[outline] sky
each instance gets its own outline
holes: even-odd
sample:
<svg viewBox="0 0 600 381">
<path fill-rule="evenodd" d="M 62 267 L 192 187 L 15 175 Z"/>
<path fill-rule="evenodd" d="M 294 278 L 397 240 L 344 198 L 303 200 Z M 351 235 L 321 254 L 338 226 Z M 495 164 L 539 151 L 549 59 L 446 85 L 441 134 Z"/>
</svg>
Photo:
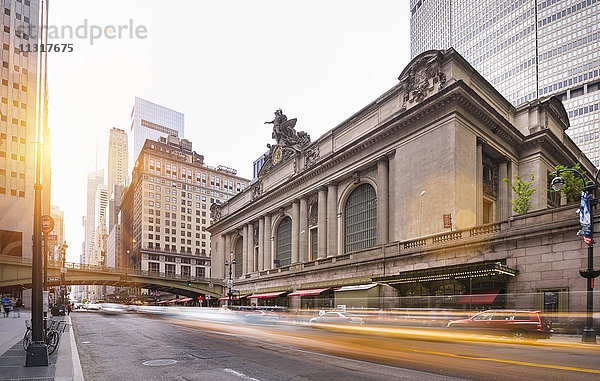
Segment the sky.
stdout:
<svg viewBox="0 0 600 381">
<path fill-rule="evenodd" d="M 314 140 L 349 117 L 397 83 L 397 78 L 410 59 L 409 26 L 409 1 L 198 1 L 105 0 L 101 1 L 62 0 L 50 2 L 49 19 L 50 43 L 72 44 L 73 51 L 48 53 L 49 122 L 52 138 L 52 203 L 65 211 L 65 238 L 69 246 L 68 261 L 78 261 L 84 234 L 82 219 L 86 210 L 87 174 L 97 168 L 107 168 L 109 130 L 114 126 L 129 132 L 131 110 L 136 96 L 178 111 L 185 114 L 185 138 L 192 142 L 194 150 L 203 155 L 207 165 L 224 165 L 237 169 L 238 175 L 251 179 L 253 161 L 266 151 L 266 144 L 271 142 L 272 126 L 263 123 L 273 119 L 273 111 L 281 107 L 288 118 L 298 118 L 296 129 L 306 131 Z"/>
</svg>

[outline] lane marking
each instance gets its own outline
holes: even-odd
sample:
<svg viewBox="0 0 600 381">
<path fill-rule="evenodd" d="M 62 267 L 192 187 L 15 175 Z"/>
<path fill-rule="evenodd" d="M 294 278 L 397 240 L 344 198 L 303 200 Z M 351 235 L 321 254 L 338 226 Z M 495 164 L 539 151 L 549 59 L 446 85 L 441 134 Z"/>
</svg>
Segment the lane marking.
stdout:
<svg viewBox="0 0 600 381">
<path fill-rule="evenodd" d="M 539 364 L 513 360 L 508 360 L 489 358 L 474 357 L 454 354 L 450 353 L 420 350 L 409 348 L 404 348 L 388 346 L 383 346 L 383 348 L 413 352 L 460 358 L 482 361 L 486 361 L 504 363 L 519 365 L 554 369 L 574 371 L 589 373 L 600 374 L 600 370 L 563 366 L 557 365 Z M 297 334 L 288 333 L 273 331 L 262 331 L 274 334 L 279 334 L 317 340 L 323 340 L 323 338 L 316 337 Z"/>
<path fill-rule="evenodd" d="M 546 368 L 564 370 L 576 371 L 580 372 L 600 374 L 600 370 L 592 369 L 580 368 L 556 365 L 540 364 L 520 361 L 512 360 L 507 360 L 490 358 L 476 357 L 462 355 L 458 355 L 450 353 L 438 352 L 432 351 L 420 350 L 409 348 L 404 348 L 387 346 L 383 346 L 384 348 L 403 351 L 437 355 L 451 357 L 474 360 L 495 362 L 504 363 L 527 366 Z"/>
<path fill-rule="evenodd" d="M 260 381 L 260 380 L 246 375 L 244 374 L 231 369 L 225 368 L 221 370 L 234 375 L 246 380 L 255 381 Z"/>
</svg>

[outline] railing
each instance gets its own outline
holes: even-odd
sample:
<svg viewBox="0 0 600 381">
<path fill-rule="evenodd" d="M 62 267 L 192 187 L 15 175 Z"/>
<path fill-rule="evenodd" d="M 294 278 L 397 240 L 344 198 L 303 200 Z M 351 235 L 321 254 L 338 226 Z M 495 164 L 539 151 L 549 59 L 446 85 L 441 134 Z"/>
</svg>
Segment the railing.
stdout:
<svg viewBox="0 0 600 381">
<path fill-rule="evenodd" d="M 417 247 L 425 246 L 426 244 L 426 240 L 424 239 L 414 239 L 416 240 L 405 241 L 403 244 L 404 249 L 409 249 Z"/>
<path fill-rule="evenodd" d="M 213 278 L 190 276 L 178 274 L 162 273 L 150 271 L 127 268 L 120 268 L 104 266 L 65 262 L 64 264 L 60 261 L 48 261 L 48 267 L 53 268 L 59 268 L 64 267 L 68 269 L 101 272 L 121 275 L 126 276 L 146 276 L 179 280 L 187 280 L 197 282 L 208 282 L 219 285 L 223 284 L 223 280 Z M 32 260 L 28 258 L 0 255 L 0 262 L 31 264 Z"/>
<path fill-rule="evenodd" d="M 437 235 L 432 237 L 432 241 L 435 245 L 435 243 L 439 243 L 457 240 L 462 238 L 462 232 L 460 231 L 455 231 L 453 232 L 445 233 Z"/>
</svg>

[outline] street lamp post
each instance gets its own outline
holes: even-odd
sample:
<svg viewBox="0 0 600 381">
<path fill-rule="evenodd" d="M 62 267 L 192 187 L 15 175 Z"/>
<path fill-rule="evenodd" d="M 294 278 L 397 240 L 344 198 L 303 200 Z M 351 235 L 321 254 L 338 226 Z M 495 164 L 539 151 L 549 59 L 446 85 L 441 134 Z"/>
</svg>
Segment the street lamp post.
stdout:
<svg viewBox="0 0 600 381">
<path fill-rule="evenodd" d="M 235 261 L 233 258 L 234 254 L 230 252 L 230 255 L 229 260 L 225 262 L 225 265 L 228 266 L 229 277 L 228 282 L 228 307 L 232 306 L 231 305 L 232 299 L 232 289 L 233 285 L 232 272 L 232 268 L 235 263 Z"/>
<path fill-rule="evenodd" d="M 422 201 L 423 197 L 426 193 L 426 191 L 424 189 L 420 194 L 420 200 L 419 198 L 420 203 L 419 216 L 419 239 L 422 235 Z"/>
<path fill-rule="evenodd" d="M 594 270 L 593 265 L 593 253 L 594 241 L 593 237 L 594 231 L 594 219 L 593 210 L 598 203 L 596 192 L 598 188 L 598 177 L 600 171 L 597 172 L 593 182 L 587 182 L 584 176 L 578 170 L 568 168 L 566 169 L 560 169 L 556 171 L 556 176 L 551 183 L 551 187 L 556 191 L 560 191 L 565 184 L 565 180 L 559 175 L 564 172 L 571 172 L 577 174 L 583 181 L 586 185 L 583 190 L 587 196 L 586 199 L 582 193 L 582 205 L 581 213 L 585 213 L 584 207 L 588 208 L 584 201 L 589 201 L 589 227 L 583 225 L 587 223 L 587 216 L 580 214 L 580 220 L 582 223 L 582 229 L 584 236 L 589 235 L 589 240 L 585 240 L 588 246 L 587 256 L 588 254 L 587 269 L 579 271 L 581 276 L 587 279 L 587 291 L 586 326 L 583 331 L 582 336 L 582 342 L 591 343 L 596 343 L 596 336 L 593 326 L 593 297 L 594 279 L 600 274 L 600 270 Z"/>
</svg>

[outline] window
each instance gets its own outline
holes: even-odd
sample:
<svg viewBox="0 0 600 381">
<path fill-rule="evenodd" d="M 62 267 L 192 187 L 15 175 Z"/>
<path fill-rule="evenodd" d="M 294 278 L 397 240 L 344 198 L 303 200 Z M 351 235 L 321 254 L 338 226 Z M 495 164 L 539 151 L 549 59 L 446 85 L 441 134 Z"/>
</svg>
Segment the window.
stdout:
<svg viewBox="0 0 600 381">
<path fill-rule="evenodd" d="M 165 272 L 168 274 L 175 274 L 175 269 L 176 265 L 174 264 L 166 263 L 165 266 Z"/>
<path fill-rule="evenodd" d="M 344 210 L 344 244 L 346 253 L 370 247 L 376 245 L 376 217 L 377 213 L 376 206 L 376 196 L 375 191 L 371 185 L 367 184 L 362 184 L 353 191 L 346 202 Z"/>
<path fill-rule="evenodd" d="M 243 271 L 243 240 L 240 236 L 236 242 L 234 252 L 234 258 L 235 264 L 234 268 L 235 272 L 235 277 L 239 279 L 242 275 Z M 264 267 L 270 268 L 270 266 L 266 266 Z"/>
<path fill-rule="evenodd" d="M 278 227 L 276 236 L 277 240 L 276 258 L 275 263 L 277 267 L 291 265 L 291 227 L 292 223 L 291 218 L 285 217 L 280 223 Z"/>
<path fill-rule="evenodd" d="M 159 271 L 159 263 L 153 262 L 148 262 L 148 268 L 149 272 L 158 273 Z"/>
<path fill-rule="evenodd" d="M 181 275 L 184 276 L 189 277 L 191 274 L 191 267 L 189 266 L 182 265 L 181 268 Z"/>
<path fill-rule="evenodd" d="M 196 277 L 198 277 L 202 278 L 206 276 L 205 272 L 205 268 L 203 267 L 196 267 Z"/>
<path fill-rule="evenodd" d="M 317 259 L 318 255 L 318 232 L 317 228 L 314 228 L 310 230 L 310 256 L 309 260 L 313 260 Z"/>
</svg>

